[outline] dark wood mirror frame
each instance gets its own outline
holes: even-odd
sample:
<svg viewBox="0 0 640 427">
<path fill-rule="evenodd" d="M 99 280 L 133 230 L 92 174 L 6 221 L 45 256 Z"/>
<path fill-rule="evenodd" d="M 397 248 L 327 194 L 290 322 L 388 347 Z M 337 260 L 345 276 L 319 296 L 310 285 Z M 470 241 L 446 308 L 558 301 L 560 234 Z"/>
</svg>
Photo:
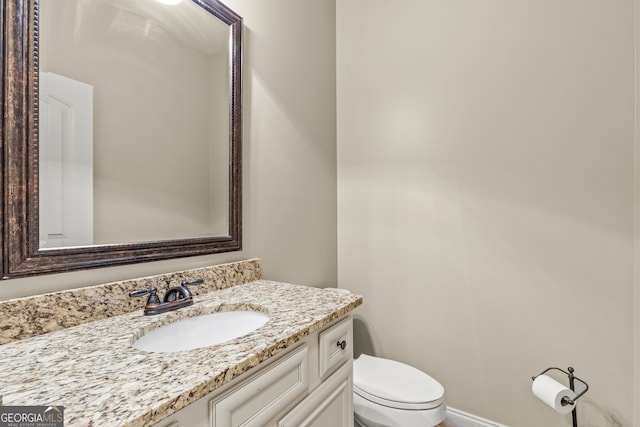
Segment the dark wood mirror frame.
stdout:
<svg viewBox="0 0 640 427">
<path fill-rule="evenodd" d="M 242 233 L 241 196 L 242 67 L 242 18 L 216 0 L 191 0 L 230 26 L 231 71 L 229 173 L 229 235 L 211 237 L 136 243 L 39 250 L 38 153 L 38 22 L 39 0 L 0 0 L 0 55 L 2 62 L 0 73 L 0 90 L 2 94 L 0 132 L 2 174 L 0 174 L 0 187 L 2 191 L 2 205 L 0 210 L 3 260 L 0 275 L 3 279 L 143 262 L 240 250 Z"/>
</svg>

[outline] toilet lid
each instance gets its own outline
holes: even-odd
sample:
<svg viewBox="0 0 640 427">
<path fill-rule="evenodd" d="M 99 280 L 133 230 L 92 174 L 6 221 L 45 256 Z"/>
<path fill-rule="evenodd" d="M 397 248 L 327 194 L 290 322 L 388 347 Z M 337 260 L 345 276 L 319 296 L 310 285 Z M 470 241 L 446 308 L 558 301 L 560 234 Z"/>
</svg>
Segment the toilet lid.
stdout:
<svg viewBox="0 0 640 427">
<path fill-rule="evenodd" d="M 411 366 L 396 361 L 369 356 L 364 354 L 354 361 L 353 368 L 354 392 L 364 398 L 378 404 L 399 409 L 423 410 L 436 407 L 444 402 L 444 388 L 439 382 L 423 372 Z"/>
</svg>

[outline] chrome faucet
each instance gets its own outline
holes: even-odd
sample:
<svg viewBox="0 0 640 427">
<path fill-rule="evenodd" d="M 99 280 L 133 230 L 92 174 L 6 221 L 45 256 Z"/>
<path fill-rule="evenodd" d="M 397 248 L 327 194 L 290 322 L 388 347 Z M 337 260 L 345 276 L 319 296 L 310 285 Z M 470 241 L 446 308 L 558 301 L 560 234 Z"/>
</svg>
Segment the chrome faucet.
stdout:
<svg viewBox="0 0 640 427">
<path fill-rule="evenodd" d="M 193 295 L 187 286 L 194 285 L 198 285 L 204 283 L 204 279 L 197 279 L 192 281 L 182 281 L 180 285 L 171 287 L 169 279 L 166 282 L 169 288 L 165 294 L 161 303 L 157 294 L 157 290 L 154 286 L 148 289 L 134 291 L 129 294 L 130 297 L 140 297 L 150 295 L 144 309 L 144 315 L 155 315 L 185 307 L 193 304 Z"/>
</svg>

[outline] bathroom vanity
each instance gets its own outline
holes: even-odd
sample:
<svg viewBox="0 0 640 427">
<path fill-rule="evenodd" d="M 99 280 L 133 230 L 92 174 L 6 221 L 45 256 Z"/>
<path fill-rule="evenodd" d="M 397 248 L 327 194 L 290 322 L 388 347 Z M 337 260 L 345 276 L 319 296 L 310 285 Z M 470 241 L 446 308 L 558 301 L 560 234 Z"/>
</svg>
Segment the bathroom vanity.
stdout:
<svg viewBox="0 0 640 427">
<path fill-rule="evenodd" d="M 0 378 L 0 390 L 4 405 L 64 405 L 65 426 L 141 426 L 180 427 L 265 426 L 351 426 L 353 422 L 352 397 L 352 321 L 350 312 L 363 302 L 361 297 L 344 290 L 314 288 L 262 280 L 258 280 L 195 296 L 195 305 L 156 316 L 143 316 L 142 309 L 0 345 L 3 374 Z M 210 347 L 165 353 L 141 351 L 132 347 L 132 343 L 150 331 L 179 320 L 210 313 L 239 310 L 259 311 L 268 314 L 269 320 L 264 325 L 245 335 Z"/>
<path fill-rule="evenodd" d="M 162 427 L 177 427 L 182 426 L 199 427 L 266 426 L 288 427 L 311 426 L 353 426 L 352 367 L 352 318 L 347 314 L 321 331 L 313 333 L 277 357 L 259 366 L 256 371 L 229 384 L 211 393 L 158 424 Z"/>
</svg>

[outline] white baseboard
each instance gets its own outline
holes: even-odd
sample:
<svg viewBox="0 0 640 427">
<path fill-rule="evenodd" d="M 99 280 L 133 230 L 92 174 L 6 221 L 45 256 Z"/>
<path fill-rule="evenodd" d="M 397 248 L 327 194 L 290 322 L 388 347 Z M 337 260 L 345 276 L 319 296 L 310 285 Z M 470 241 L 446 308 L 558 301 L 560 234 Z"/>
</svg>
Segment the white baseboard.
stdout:
<svg viewBox="0 0 640 427">
<path fill-rule="evenodd" d="M 447 419 L 446 417 L 447 426 L 456 427 L 508 427 L 508 426 L 478 417 L 474 415 L 463 412 L 454 408 L 448 407 L 447 410 Z"/>
</svg>

